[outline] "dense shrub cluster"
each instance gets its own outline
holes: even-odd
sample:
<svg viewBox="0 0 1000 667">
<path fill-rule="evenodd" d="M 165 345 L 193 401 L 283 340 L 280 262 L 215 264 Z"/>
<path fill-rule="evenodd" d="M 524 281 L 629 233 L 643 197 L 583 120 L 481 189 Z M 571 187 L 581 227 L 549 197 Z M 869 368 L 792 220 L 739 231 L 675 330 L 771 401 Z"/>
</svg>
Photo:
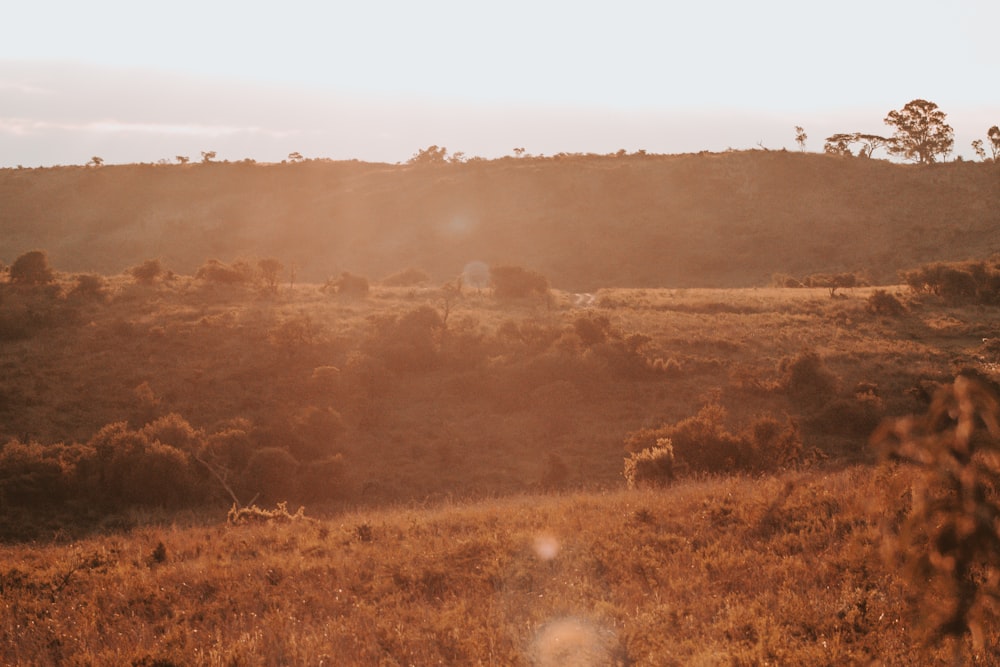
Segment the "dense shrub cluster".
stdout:
<svg viewBox="0 0 1000 667">
<path fill-rule="evenodd" d="M 381 360 L 389 370 L 396 372 L 403 371 L 427 371 L 438 366 L 440 362 L 440 354 L 444 322 L 439 313 L 432 307 L 423 305 L 400 316 L 390 315 L 377 318 L 373 321 L 372 332 L 365 345 L 365 352 Z"/>
<path fill-rule="evenodd" d="M 128 273 L 137 283 L 145 285 L 152 285 L 164 272 L 161 262 L 157 259 L 148 259 L 140 264 L 129 269 Z"/>
<path fill-rule="evenodd" d="M 106 425 L 85 444 L 61 444 L 45 445 L 12 440 L 0 446 L 0 507 L 34 507 L 66 503 L 112 511 L 134 506 L 173 508 L 196 505 L 215 500 L 245 502 L 253 498 L 269 503 L 287 500 L 325 500 L 342 496 L 345 473 L 344 458 L 316 445 L 302 452 L 308 457 L 303 465 L 288 449 L 263 442 L 250 422 L 236 419 L 210 435 L 193 427 L 179 415 L 170 414 L 135 430 L 122 421 Z"/>
<path fill-rule="evenodd" d="M 516 266 L 500 265 L 490 267 L 491 284 L 496 298 L 505 300 L 512 299 L 523 299 L 536 296 L 547 297 L 549 293 L 549 283 L 547 278 L 540 273 Z"/>
<path fill-rule="evenodd" d="M 1000 305 L 1000 260 L 993 259 L 988 261 L 940 262 L 930 264 L 902 273 L 902 278 L 914 292 L 934 294 L 953 304 L 978 303 L 993 305 Z"/>
<path fill-rule="evenodd" d="M 794 464 L 801 459 L 802 443 L 797 423 L 789 419 L 779 420 L 769 415 L 760 416 L 735 434 L 726 429 L 726 411 L 719 405 L 711 404 L 704 407 L 694 416 L 673 424 L 632 432 L 625 439 L 625 449 L 632 454 L 663 449 L 663 441 L 670 442 L 674 471 L 711 472 L 744 471 L 758 472 L 776 470 Z M 655 456 L 651 453 L 643 461 L 651 457 L 659 459 L 665 456 L 662 452 Z"/>
<path fill-rule="evenodd" d="M 338 279 L 329 279 L 321 289 L 325 293 L 342 297 L 353 298 L 363 298 L 367 296 L 370 290 L 370 284 L 367 278 L 344 271 Z"/>
<path fill-rule="evenodd" d="M 208 259 L 196 272 L 195 277 L 207 282 L 230 285 L 246 285 L 254 279 L 254 270 L 251 264 L 243 260 L 237 260 L 228 265 L 216 259 Z"/>
<path fill-rule="evenodd" d="M 24 284 L 10 283 L 0 285 L 0 340 L 14 340 L 32 337 L 44 329 L 74 324 L 79 317 L 75 307 L 77 300 L 69 301 L 61 292 L 58 284 Z"/>
</svg>

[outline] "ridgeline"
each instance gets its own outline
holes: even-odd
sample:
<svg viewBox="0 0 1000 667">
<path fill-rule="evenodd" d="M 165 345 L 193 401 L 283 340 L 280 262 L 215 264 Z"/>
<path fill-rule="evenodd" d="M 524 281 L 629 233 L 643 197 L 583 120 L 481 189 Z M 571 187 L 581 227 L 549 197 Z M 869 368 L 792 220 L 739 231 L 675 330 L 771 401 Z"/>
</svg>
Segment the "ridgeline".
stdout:
<svg viewBox="0 0 1000 667">
<path fill-rule="evenodd" d="M 1000 164 L 960 162 L 923 166 L 786 151 L 750 151 L 717 154 L 523 157 L 434 165 L 396 165 L 318 160 L 283 164 L 241 162 L 180 165 L 136 165 L 0 170 L 0 260 L 8 264 L 26 250 L 46 249 L 53 265 L 63 271 L 115 273 L 154 257 L 178 273 L 192 274 L 207 259 L 274 257 L 296 269 L 300 281 L 317 282 L 347 270 L 376 280 L 407 267 L 421 268 L 439 282 L 456 276 L 470 260 L 519 265 L 544 273 L 556 288 L 585 292 L 601 287 L 750 287 L 770 284 L 773 274 L 860 272 L 876 283 L 895 282 L 898 271 L 931 261 L 985 258 L 1000 249 Z"/>
</svg>

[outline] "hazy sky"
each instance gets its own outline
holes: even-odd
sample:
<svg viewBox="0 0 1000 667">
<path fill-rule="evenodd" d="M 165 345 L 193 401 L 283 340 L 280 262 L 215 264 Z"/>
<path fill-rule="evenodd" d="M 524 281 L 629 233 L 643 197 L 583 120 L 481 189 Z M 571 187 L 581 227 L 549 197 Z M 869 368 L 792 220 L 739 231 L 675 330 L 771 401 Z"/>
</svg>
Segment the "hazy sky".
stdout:
<svg viewBox="0 0 1000 667">
<path fill-rule="evenodd" d="M 533 154 L 646 150 L 667 153 L 764 147 L 795 149 L 793 126 L 805 126 L 809 150 L 821 151 L 824 137 L 835 132 L 891 133 L 881 119 L 915 97 L 937 102 L 956 131 L 956 154 L 973 155 L 969 143 L 1000 122 L 1000 38 L 1000 1 L 848 0 L 806 3 L 781 0 L 607 1 L 354 0 L 350 1 L 163 0 L 28 0 L 6 3 L 0 25 L 0 166 L 82 164 L 96 154 L 109 162 L 153 162 L 215 149 L 219 159 L 279 161 L 295 150 L 307 156 L 398 162 L 431 143 L 485 158 L 509 154 L 518 146 Z"/>
</svg>

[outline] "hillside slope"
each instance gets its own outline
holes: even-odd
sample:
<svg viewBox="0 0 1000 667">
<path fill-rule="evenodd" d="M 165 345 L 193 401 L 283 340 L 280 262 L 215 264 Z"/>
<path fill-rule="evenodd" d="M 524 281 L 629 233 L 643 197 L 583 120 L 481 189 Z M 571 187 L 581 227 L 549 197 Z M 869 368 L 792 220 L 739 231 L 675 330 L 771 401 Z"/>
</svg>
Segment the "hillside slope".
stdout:
<svg viewBox="0 0 1000 667">
<path fill-rule="evenodd" d="M 297 269 L 300 280 L 321 281 L 346 269 L 376 279 L 406 267 L 419 267 L 441 281 L 458 274 L 469 261 L 519 264 L 545 273 L 556 287 L 578 291 L 617 286 L 722 287 L 766 285 L 774 273 L 865 271 L 878 282 L 893 280 L 898 270 L 929 261 L 985 257 L 1000 248 L 1000 167 L 989 163 L 949 163 L 928 167 L 800 153 L 753 151 L 698 155 L 556 156 L 422 166 L 320 161 L 272 165 L 237 163 L 79 167 L 0 171 L 0 261 L 10 263 L 25 250 L 45 249 L 59 270 L 112 273 L 156 256 L 176 272 L 192 273 L 205 259 L 272 256 Z"/>
</svg>

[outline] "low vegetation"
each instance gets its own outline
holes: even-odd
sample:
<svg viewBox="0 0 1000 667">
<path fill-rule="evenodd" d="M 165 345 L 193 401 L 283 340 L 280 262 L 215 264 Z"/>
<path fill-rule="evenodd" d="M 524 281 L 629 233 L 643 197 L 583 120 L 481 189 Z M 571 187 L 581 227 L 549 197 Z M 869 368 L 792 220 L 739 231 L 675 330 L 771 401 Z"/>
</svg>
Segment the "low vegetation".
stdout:
<svg viewBox="0 0 1000 667">
<path fill-rule="evenodd" d="M 893 285 L 867 266 L 762 260 L 773 286 L 726 289 L 606 287 L 577 293 L 542 270 L 551 259 L 416 265 L 417 251 L 392 268 L 369 262 L 377 281 L 332 259 L 317 280 L 301 281 L 302 262 L 243 250 L 221 259 L 132 258 L 119 272 L 64 273 L 45 250 L 26 250 L 0 271 L 0 637 L 0 662 L 15 664 L 649 664 L 992 664 L 1000 658 L 996 626 L 998 386 L 998 259 L 911 262 Z M 469 213 L 434 220 L 456 247 L 482 229 L 499 248 L 507 235 Z M 402 169 L 431 193 L 450 170 L 480 167 L 425 156 Z M 699 156 L 687 166 L 733 169 L 747 156 Z M 751 156 L 781 172 L 793 156 Z M 524 158 L 504 178 L 547 166 Z M 634 171 L 648 166 L 637 156 L 613 166 Z M 585 163 L 609 179 L 610 162 Z M 751 201 L 755 186 L 746 176 L 742 202 Z M 293 169 L 333 168 L 295 162 Z"/>
</svg>

